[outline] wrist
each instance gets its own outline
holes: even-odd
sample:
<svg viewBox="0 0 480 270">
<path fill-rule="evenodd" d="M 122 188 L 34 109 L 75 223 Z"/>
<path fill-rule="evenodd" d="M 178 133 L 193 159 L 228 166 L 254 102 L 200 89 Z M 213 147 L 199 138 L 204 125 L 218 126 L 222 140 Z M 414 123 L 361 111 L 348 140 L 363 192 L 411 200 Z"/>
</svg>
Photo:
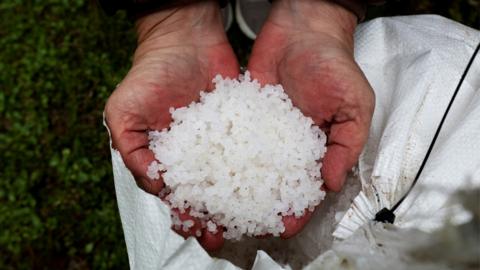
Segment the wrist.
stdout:
<svg viewBox="0 0 480 270">
<path fill-rule="evenodd" d="M 295 31 L 310 31 L 330 35 L 347 44 L 353 46 L 353 36 L 358 20 L 357 16 L 351 11 L 332 1 L 324 0 L 276 0 L 272 9 L 272 15 L 277 21 L 281 25 Z"/>
<path fill-rule="evenodd" d="M 223 30 L 219 5 L 217 0 L 201 0 L 182 5 L 175 6 L 170 8 L 151 13 L 141 17 L 136 20 L 136 27 L 139 45 L 145 41 L 160 38 L 166 41 L 176 36 L 181 37 L 182 32 L 184 36 L 194 33 L 205 30 L 215 31 L 219 29 Z"/>
</svg>

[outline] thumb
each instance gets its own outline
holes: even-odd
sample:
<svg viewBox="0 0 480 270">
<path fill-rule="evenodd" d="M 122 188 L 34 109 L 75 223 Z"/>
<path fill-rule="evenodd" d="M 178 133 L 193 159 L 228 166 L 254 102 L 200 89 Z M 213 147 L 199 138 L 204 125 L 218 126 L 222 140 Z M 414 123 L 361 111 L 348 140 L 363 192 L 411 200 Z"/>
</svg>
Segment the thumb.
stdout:
<svg viewBox="0 0 480 270">
<path fill-rule="evenodd" d="M 147 174 L 148 167 L 155 159 L 153 152 L 148 149 L 149 141 L 148 142 L 147 126 L 142 124 L 137 120 L 133 120 L 133 128 L 127 128 L 123 126 L 124 122 L 119 114 L 113 112 L 111 106 L 107 105 L 105 109 L 106 122 L 111 132 L 113 147 L 119 151 L 126 166 L 131 172 L 135 179 L 138 186 L 147 192 L 156 195 L 159 193 L 164 186 L 163 179 L 151 179 Z"/>
</svg>

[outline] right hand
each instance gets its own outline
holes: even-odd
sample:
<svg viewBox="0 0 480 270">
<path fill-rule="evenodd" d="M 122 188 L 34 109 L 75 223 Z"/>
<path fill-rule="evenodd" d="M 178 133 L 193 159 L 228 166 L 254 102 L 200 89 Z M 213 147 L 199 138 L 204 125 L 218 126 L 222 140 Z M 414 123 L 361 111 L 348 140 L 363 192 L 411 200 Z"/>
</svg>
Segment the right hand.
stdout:
<svg viewBox="0 0 480 270">
<path fill-rule="evenodd" d="M 339 192 L 345 181 L 347 174 L 356 163 L 367 139 L 375 101 L 373 91 L 365 76 L 354 59 L 354 32 L 358 19 L 353 13 L 332 1 L 322 0 L 276 0 L 273 4 L 270 14 L 255 42 L 248 68 L 253 76 L 263 84 L 281 84 L 295 105 L 327 133 L 327 151 L 322 160 L 322 177 L 328 190 Z M 286 230 L 281 237 L 288 238 L 298 233 L 309 220 L 311 213 L 298 219 L 291 216 L 283 218 Z"/>
<path fill-rule="evenodd" d="M 212 80 L 216 74 L 233 78 L 238 76 L 239 66 L 234 53 L 225 34 L 217 1 L 212 0 L 199 2 L 158 12 L 142 17 L 137 21 L 138 39 L 138 46 L 135 53 L 132 67 L 124 79 L 110 97 L 107 102 L 105 109 L 106 122 L 110 129 L 114 148 L 118 149 L 127 167 L 132 172 L 138 186 L 147 192 L 157 196 L 164 186 L 163 180 L 151 180 L 146 174 L 148 165 L 155 160 L 153 153 L 149 148 L 148 131 L 161 130 L 169 126 L 171 119 L 169 108 L 183 107 L 198 99 L 200 91 L 213 89 Z M 213 235 L 204 228 L 200 242 L 207 250 L 218 249 L 223 242 L 222 232 Z M 181 234 L 185 236 L 195 235 L 195 230 L 199 227 L 198 222 L 190 232 Z M 181 215 L 181 219 L 189 219 L 188 215 Z"/>
</svg>

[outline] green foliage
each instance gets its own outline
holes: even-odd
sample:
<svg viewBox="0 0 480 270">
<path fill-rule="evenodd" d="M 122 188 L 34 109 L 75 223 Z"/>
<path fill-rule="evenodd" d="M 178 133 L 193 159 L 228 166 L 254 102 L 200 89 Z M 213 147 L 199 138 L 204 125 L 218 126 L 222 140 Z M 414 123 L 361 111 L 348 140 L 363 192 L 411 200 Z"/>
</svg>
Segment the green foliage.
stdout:
<svg viewBox="0 0 480 270">
<path fill-rule="evenodd" d="M 123 13 L 109 19 L 102 15 L 93 1 L 83 0 L 2 0 L 0 6 L 0 269 L 115 269 L 128 267 L 126 250 L 115 199 L 107 134 L 102 124 L 102 113 L 104 104 L 112 90 L 127 72 L 135 44 L 132 25 Z M 458 20 L 479 29 L 478 0 L 424 1 L 392 1 L 383 7 L 372 10 L 371 16 L 435 12 Z M 244 66 L 251 42 L 240 35 L 238 28 L 233 28 L 229 35 Z"/>
<path fill-rule="evenodd" d="M 124 268 L 128 265 L 124 241 L 115 200 L 108 146 L 108 136 L 102 125 L 102 111 L 106 99 L 128 69 L 135 40 L 129 20 L 121 16 L 114 20 L 103 17 L 93 2 L 56 0 L 42 1 L 11 1 L 0 2 L 0 138 L 0 269 L 61 268 L 74 267 L 99 269 Z"/>
</svg>

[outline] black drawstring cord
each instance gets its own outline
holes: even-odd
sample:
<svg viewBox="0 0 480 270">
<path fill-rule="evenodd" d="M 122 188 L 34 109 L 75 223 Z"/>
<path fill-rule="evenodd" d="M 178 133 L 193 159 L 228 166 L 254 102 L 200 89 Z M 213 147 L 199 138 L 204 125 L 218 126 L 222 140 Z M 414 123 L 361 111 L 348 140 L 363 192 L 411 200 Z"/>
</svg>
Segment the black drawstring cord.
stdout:
<svg viewBox="0 0 480 270">
<path fill-rule="evenodd" d="M 454 101 L 473 62 L 480 49 L 480 42 L 476 48 L 463 74 L 451 99 L 441 120 L 437 129 L 424 158 L 420 167 L 416 175 L 412 184 L 407 191 L 397 203 L 390 209 L 384 208 L 377 212 L 375 216 L 374 221 L 385 223 L 389 223 L 393 224 L 395 220 L 395 216 L 394 212 L 410 193 L 420 177 L 420 176 L 431 153 L 440 132 L 446 118 Z"/>
</svg>

